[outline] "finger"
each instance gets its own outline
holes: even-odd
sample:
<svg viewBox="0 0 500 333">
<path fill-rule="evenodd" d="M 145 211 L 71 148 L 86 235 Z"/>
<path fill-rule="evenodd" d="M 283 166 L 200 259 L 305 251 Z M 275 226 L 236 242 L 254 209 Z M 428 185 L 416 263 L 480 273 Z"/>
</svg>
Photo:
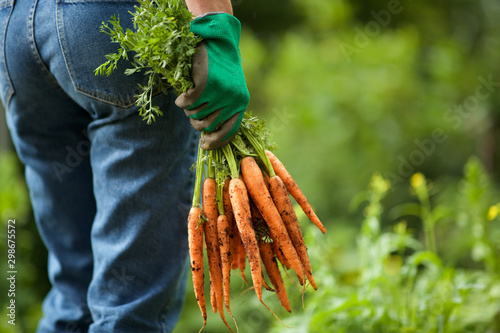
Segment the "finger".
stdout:
<svg viewBox="0 0 500 333">
<path fill-rule="evenodd" d="M 201 148 L 205 150 L 209 150 L 221 147 L 230 142 L 234 137 L 236 133 L 224 140 L 223 140 L 233 128 L 237 124 L 240 114 L 239 112 L 238 112 L 221 125 L 216 131 L 210 132 L 204 132 L 205 134 L 201 137 L 200 142 Z"/>
<path fill-rule="evenodd" d="M 199 131 L 201 131 L 210 126 L 216 120 L 220 113 L 221 113 L 222 109 L 220 109 L 210 114 L 204 118 L 200 119 L 195 119 L 191 118 L 190 120 L 192 127 Z"/>
<path fill-rule="evenodd" d="M 210 150 L 222 147 L 231 141 L 236 135 L 236 133 L 234 134 L 230 137 L 223 141 L 220 141 L 222 137 L 223 136 L 218 136 L 211 132 L 206 132 L 207 134 L 203 136 L 200 140 L 200 145 L 202 149 L 206 150 Z"/>
<path fill-rule="evenodd" d="M 208 104 L 209 103 L 204 103 L 199 106 L 195 108 L 191 109 L 184 109 L 186 116 L 190 117 L 196 114 L 204 109 Z"/>
<path fill-rule="evenodd" d="M 208 55 L 206 47 L 204 42 L 200 42 L 196 47 L 197 51 L 192 58 L 192 65 L 191 74 L 194 86 L 178 96 L 175 101 L 175 104 L 181 108 L 186 109 L 198 100 L 206 86 L 208 77 Z M 201 110 L 191 110 L 195 113 Z"/>
</svg>

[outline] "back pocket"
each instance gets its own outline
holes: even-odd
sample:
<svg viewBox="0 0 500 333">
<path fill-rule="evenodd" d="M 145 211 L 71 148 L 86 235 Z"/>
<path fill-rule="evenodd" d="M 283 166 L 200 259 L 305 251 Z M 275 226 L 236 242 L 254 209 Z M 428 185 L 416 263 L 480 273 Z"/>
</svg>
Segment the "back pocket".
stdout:
<svg viewBox="0 0 500 333">
<path fill-rule="evenodd" d="M 121 107 L 131 107 L 135 102 L 135 95 L 141 91 L 137 84 L 145 85 L 148 78 L 141 73 L 136 73 L 132 75 L 125 75 L 124 70 L 132 65 L 127 61 L 120 61 L 118 68 L 109 76 L 96 76 L 93 71 L 106 61 L 105 55 L 117 52 L 119 44 L 111 43 L 110 36 L 100 31 L 102 22 L 108 22 L 113 15 L 119 17 L 122 27 L 132 29 L 133 25 L 129 11 L 134 11 L 134 5 L 138 5 L 136 1 L 102 0 L 57 0 L 57 21 L 59 38 L 66 65 L 74 87 L 79 93 L 107 103 Z"/>
</svg>

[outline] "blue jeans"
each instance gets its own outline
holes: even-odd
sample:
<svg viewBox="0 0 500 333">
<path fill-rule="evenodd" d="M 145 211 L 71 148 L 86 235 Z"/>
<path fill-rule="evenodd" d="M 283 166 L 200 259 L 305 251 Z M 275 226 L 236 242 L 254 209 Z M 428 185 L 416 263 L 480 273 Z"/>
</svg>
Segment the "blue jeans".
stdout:
<svg viewBox="0 0 500 333">
<path fill-rule="evenodd" d="M 123 24 L 131 27 L 130 12 L 136 2 L 127 0 L 0 0 L 0 95 L 6 109 L 7 121 L 18 155 L 26 167 L 26 177 L 36 222 L 42 239 L 48 250 L 48 273 L 52 288 L 43 303 L 43 317 L 39 323 L 38 332 L 170 332 L 178 319 L 183 302 L 188 269 L 186 220 L 191 201 L 194 178 L 190 168 L 195 159 L 197 136 L 183 111 L 175 106 L 173 91 L 155 96 L 154 101 L 165 113 L 149 126 L 138 115 L 134 100 L 139 84 L 147 78 L 142 74 L 127 76 L 123 74 L 126 63 L 109 77 L 96 77 L 92 71 L 105 60 L 104 55 L 116 51 L 117 44 L 110 44 L 109 36 L 99 31 L 100 24 L 115 14 L 119 15 Z"/>
</svg>

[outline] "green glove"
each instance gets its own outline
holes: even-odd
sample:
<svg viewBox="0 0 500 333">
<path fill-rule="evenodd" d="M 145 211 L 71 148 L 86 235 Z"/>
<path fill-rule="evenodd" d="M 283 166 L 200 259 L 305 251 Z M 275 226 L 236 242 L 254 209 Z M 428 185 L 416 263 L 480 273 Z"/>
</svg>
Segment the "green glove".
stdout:
<svg viewBox="0 0 500 333">
<path fill-rule="evenodd" d="M 193 56 L 192 71 L 192 76 L 194 83 L 194 87 L 183 93 L 174 102 L 185 111 L 195 129 L 206 132 L 201 140 L 202 148 L 208 150 L 223 146 L 233 138 L 238 130 L 250 98 L 242 68 L 239 47 L 241 24 L 234 16 L 224 13 L 215 13 L 199 17 L 191 22 L 191 31 L 204 40 L 197 46 L 198 52 Z"/>
</svg>

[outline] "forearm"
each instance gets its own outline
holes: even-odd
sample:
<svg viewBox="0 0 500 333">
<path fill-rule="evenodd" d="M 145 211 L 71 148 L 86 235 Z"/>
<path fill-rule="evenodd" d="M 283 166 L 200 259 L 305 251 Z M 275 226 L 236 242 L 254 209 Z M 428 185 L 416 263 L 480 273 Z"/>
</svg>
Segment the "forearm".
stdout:
<svg viewBox="0 0 500 333">
<path fill-rule="evenodd" d="M 211 12 L 222 12 L 227 13 L 232 15 L 233 14 L 231 2 L 230 0 L 185 0 L 187 6 L 190 11 L 195 17 Z"/>
</svg>

